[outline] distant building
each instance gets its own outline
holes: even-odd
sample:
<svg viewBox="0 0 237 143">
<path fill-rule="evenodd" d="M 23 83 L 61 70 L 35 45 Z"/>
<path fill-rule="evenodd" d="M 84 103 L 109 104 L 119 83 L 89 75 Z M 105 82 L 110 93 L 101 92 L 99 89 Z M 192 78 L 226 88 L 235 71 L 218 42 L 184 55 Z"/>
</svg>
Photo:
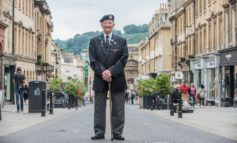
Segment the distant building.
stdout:
<svg viewBox="0 0 237 143">
<path fill-rule="evenodd" d="M 127 82 L 128 89 L 134 89 L 134 80 L 138 75 L 138 45 L 134 44 L 135 45 L 128 45 L 129 58 L 128 59 L 125 69 L 125 74 Z"/>
<path fill-rule="evenodd" d="M 166 4 L 161 4 L 160 8 L 156 11 L 151 20 L 149 24 L 149 34 L 146 40 L 142 41 L 138 46 L 139 50 L 139 76 L 152 75 L 156 75 L 160 73 L 171 73 L 172 69 L 172 52 L 170 44 L 171 34 L 171 25 L 168 19 L 169 11 L 169 9 Z"/>
<path fill-rule="evenodd" d="M 78 79 L 83 82 L 84 80 L 84 70 L 83 63 L 78 56 L 73 55 L 73 53 L 63 52 L 62 52 L 60 64 L 60 74 L 61 74 L 60 76 L 63 80 L 63 82 L 69 81 L 68 80 L 69 77 L 74 79 Z"/>
</svg>

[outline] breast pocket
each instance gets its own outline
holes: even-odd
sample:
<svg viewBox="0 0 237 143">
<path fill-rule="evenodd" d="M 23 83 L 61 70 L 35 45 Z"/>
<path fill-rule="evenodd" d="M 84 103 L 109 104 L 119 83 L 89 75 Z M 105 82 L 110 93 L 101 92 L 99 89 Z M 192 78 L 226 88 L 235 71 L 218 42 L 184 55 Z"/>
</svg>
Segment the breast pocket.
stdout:
<svg viewBox="0 0 237 143">
<path fill-rule="evenodd" d="M 121 57 L 122 49 L 120 48 L 111 48 L 111 53 L 110 51 L 111 55 L 110 54 L 111 58 L 115 60 L 115 61 L 119 59 Z"/>
</svg>

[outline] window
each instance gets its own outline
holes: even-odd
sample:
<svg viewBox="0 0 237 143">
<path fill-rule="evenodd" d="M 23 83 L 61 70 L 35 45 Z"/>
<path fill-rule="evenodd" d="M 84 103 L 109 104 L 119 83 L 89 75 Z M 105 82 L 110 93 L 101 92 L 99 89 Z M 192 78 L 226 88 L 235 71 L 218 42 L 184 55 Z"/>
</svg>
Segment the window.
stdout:
<svg viewBox="0 0 237 143">
<path fill-rule="evenodd" d="M 212 44 L 212 33 L 211 26 L 211 22 L 209 22 L 208 30 L 209 34 L 208 33 L 209 40 L 208 41 L 209 45 L 208 46 L 208 52 L 210 52 L 212 47 L 211 48 Z"/>
<path fill-rule="evenodd" d="M 202 0 L 199 0 L 199 15 L 203 14 L 202 13 Z"/>
<path fill-rule="evenodd" d="M 202 35 L 202 29 L 200 29 L 200 38 L 199 42 L 200 48 L 200 54 L 204 53 L 203 52 L 203 48 Z"/>
<path fill-rule="evenodd" d="M 214 25 L 213 29 L 214 27 L 213 34 L 213 49 L 216 50 L 217 48 L 217 29 L 216 18 L 214 21 Z"/>
<path fill-rule="evenodd" d="M 225 48 L 227 48 L 229 44 L 228 40 L 229 41 L 228 39 L 229 35 L 228 36 L 229 27 L 227 26 L 229 26 L 228 22 L 229 24 L 228 18 L 229 20 L 228 16 L 229 18 L 228 10 L 228 8 L 225 12 Z"/>
<path fill-rule="evenodd" d="M 206 30 L 206 26 L 204 27 L 203 40 L 203 45 L 204 43 L 203 47 L 203 51 L 205 54 L 207 50 L 206 47 L 207 47 L 206 44 L 206 38 L 207 38 L 206 34 L 207 34 Z"/>
<path fill-rule="evenodd" d="M 211 1 L 213 0 L 208 0 L 208 6 L 211 6 Z"/>
<path fill-rule="evenodd" d="M 234 47 L 236 44 L 236 7 L 235 7 L 233 8 L 232 9 L 232 41 Z"/>
<path fill-rule="evenodd" d="M 206 0 L 203 0 L 203 11 L 206 12 Z"/>
</svg>

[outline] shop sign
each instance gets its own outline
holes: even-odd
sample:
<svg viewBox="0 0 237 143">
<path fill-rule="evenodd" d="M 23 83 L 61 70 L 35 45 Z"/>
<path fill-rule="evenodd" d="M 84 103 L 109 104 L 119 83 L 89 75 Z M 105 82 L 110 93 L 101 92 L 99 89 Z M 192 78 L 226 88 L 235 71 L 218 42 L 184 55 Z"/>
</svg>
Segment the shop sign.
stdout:
<svg viewBox="0 0 237 143">
<path fill-rule="evenodd" d="M 221 53 L 220 58 L 220 65 L 224 65 L 228 66 L 229 65 L 233 65 L 237 64 L 237 55 L 236 57 L 237 53 L 237 50 L 232 50 L 234 51 L 230 51 L 223 53 Z"/>
<path fill-rule="evenodd" d="M 201 61 L 197 61 L 195 64 L 195 69 L 201 69 L 202 68 L 202 64 Z"/>
<path fill-rule="evenodd" d="M 177 71 L 175 74 L 175 79 L 183 79 L 183 75 L 182 71 Z"/>
<path fill-rule="evenodd" d="M 215 68 L 216 66 L 216 62 L 214 61 L 207 61 L 206 66 L 207 64 L 207 68 Z"/>
</svg>

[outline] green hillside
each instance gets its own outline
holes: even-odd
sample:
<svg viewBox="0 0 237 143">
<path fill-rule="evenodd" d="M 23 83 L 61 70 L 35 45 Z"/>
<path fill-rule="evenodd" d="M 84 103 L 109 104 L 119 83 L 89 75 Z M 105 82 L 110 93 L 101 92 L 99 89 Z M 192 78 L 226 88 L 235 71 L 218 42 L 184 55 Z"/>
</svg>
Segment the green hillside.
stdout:
<svg viewBox="0 0 237 143">
<path fill-rule="evenodd" d="M 95 32 L 91 31 L 82 34 L 78 34 L 74 36 L 74 37 L 67 40 L 62 40 L 58 39 L 54 40 L 58 47 L 59 47 L 65 51 L 73 52 L 75 55 L 80 54 L 81 51 L 87 48 L 88 48 L 89 40 L 94 37 L 101 34 L 101 32 L 97 31 Z M 115 33 L 115 34 L 123 37 L 126 39 L 128 44 L 134 44 L 138 43 L 142 40 L 145 39 L 148 33 L 148 28 L 147 24 L 139 25 L 132 25 L 134 24 L 130 25 L 124 26 L 123 31 L 124 29 L 124 33 L 118 30 L 114 30 L 113 33 Z"/>
</svg>

